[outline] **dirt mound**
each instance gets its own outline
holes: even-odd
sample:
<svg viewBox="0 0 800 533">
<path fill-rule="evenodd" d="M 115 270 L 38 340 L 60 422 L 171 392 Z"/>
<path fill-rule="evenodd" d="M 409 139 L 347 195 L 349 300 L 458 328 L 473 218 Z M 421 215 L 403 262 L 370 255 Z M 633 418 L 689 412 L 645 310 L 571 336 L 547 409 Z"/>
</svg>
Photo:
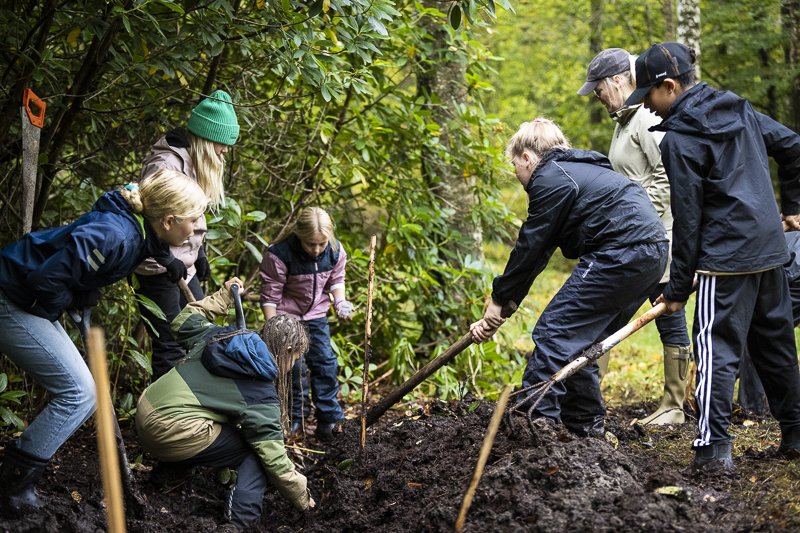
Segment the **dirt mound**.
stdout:
<svg viewBox="0 0 800 533">
<path fill-rule="evenodd" d="M 643 455 L 630 454 L 626 443 L 648 439 L 646 430 L 611 419 L 608 425 L 617 440 L 579 438 L 559 426 L 540 424 L 532 431 L 524 417 L 514 418 L 501 426 L 467 518 L 465 532 L 638 531 L 714 531 L 701 500 L 680 489 L 653 492 L 661 486 L 686 486 L 679 474 L 656 466 Z M 334 444 L 322 446 L 309 439 L 304 445 L 327 453 L 306 455 L 304 467 L 317 508 L 303 514 L 291 508 L 272 490 L 265 499 L 263 525 L 251 531 L 310 532 L 350 531 L 423 532 L 452 532 L 463 496 L 471 478 L 494 405 L 486 402 L 436 402 L 368 432 L 366 451 L 361 451 L 359 421 L 349 421 Z M 94 438 L 90 430 L 83 430 L 58 452 L 39 488 L 49 500 L 46 510 L 15 520 L 0 520 L 0 531 L 28 532 L 51 531 L 93 532 L 105 529 L 105 515 Z M 133 473 L 148 503 L 138 517 L 128 516 L 129 532 L 214 532 L 221 522 L 222 488 L 210 469 L 202 470 L 160 492 L 147 483 L 149 473 L 142 467 Z M 131 434 L 127 443 L 131 459 L 141 452 Z"/>
</svg>

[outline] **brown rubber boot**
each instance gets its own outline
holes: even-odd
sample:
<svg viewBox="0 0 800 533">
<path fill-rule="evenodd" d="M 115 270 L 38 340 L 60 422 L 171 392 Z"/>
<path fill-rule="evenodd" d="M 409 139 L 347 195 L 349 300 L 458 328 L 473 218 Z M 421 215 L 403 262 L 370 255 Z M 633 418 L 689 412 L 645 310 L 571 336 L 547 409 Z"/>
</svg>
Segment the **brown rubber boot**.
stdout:
<svg viewBox="0 0 800 533">
<path fill-rule="evenodd" d="M 685 416 L 683 410 L 683 400 L 688 379 L 692 353 L 689 346 L 684 347 L 664 345 L 664 372 L 665 378 L 664 395 L 660 406 L 655 413 L 642 420 L 640 424 L 654 424 L 658 425 L 675 424 L 685 423 Z"/>
</svg>

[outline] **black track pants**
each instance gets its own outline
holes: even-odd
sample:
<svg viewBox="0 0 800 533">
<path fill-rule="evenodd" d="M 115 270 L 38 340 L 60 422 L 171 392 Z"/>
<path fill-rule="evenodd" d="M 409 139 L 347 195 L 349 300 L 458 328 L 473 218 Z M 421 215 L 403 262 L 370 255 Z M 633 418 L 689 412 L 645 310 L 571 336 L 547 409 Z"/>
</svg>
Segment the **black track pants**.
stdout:
<svg viewBox="0 0 800 533">
<path fill-rule="evenodd" d="M 702 447 L 730 437 L 727 431 L 730 423 L 735 376 L 746 346 L 749 350 L 753 364 L 766 392 L 772 414 L 780 423 L 783 430 L 800 425 L 800 381 L 792 321 L 792 307 L 787 279 L 782 266 L 761 273 L 723 276 L 699 276 L 699 282 L 693 332 L 696 359 L 698 370 L 696 396 L 700 416 L 698 422 L 699 434 L 692 447 Z"/>
</svg>

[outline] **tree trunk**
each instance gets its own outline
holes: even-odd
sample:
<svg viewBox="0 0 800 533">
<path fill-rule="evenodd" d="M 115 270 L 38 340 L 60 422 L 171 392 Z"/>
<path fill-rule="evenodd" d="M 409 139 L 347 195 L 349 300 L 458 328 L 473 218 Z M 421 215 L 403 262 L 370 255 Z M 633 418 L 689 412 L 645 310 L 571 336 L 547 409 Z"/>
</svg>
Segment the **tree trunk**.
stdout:
<svg viewBox="0 0 800 533">
<path fill-rule="evenodd" d="M 454 145 L 459 139 L 452 136 L 448 124 L 448 120 L 453 120 L 460 114 L 457 107 L 467 102 L 466 62 L 453 59 L 454 54 L 449 54 L 448 33 L 444 24 L 430 16 L 420 18 L 419 24 L 433 37 L 433 51 L 429 70 L 418 72 L 418 92 L 437 95 L 440 106 L 432 106 L 432 120 L 440 127 L 439 144 L 450 154 L 456 152 Z M 435 153 L 428 153 L 423 164 L 425 173 L 430 176 L 438 176 L 446 187 L 436 191 L 447 205 L 457 211 L 448 220 L 448 225 L 463 236 L 475 239 L 472 243 L 466 246 L 456 244 L 444 246 L 461 257 L 469 255 L 475 260 L 483 261 L 481 227 L 473 222 L 472 213 L 476 201 L 471 189 L 475 184 L 475 176 L 465 174 L 465 169 L 456 167 L 448 163 L 446 159 Z M 426 8 L 442 9 L 442 4 L 434 0 L 422 0 L 422 5 Z M 456 269 L 464 266 L 452 264 Z"/>
<path fill-rule="evenodd" d="M 664 42 L 675 42 L 676 39 L 674 17 L 674 0 L 663 0 L 662 11 L 665 24 L 665 35 Z"/>
<path fill-rule="evenodd" d="M 697 58 L 695 65 L 695 76 L 697 82 L 701 79 L 701 42 L 700 9 L 699 0 L 677 0 L 677 42 L 681 43 L 695 50 Z"/>
<path fill-rule="evenodd" d="M 591 0 L 591 13 L 589 49 L 593 58 L 603 49 L 602 27 L 603 23 L 603 14 L 604 0 Z M 603 120 L 605 111 L 603 107 L 596 105 L 591 108 L 590 124 L 600 124 Z M 593 149 L 598 150 L 601 148 L 593 142 Z"/>
<path fill-rule="evenodd" d="M 788 38 L 785 50 L 785 61 L 791 73 L 792 77 L 788 115 L 789 127 L 796 132 L 800 132 L 800 72 L 799 68 L 800 64 L 800 0 L 782 0 L 781 7 L 784 31 Z"/>
</svg>

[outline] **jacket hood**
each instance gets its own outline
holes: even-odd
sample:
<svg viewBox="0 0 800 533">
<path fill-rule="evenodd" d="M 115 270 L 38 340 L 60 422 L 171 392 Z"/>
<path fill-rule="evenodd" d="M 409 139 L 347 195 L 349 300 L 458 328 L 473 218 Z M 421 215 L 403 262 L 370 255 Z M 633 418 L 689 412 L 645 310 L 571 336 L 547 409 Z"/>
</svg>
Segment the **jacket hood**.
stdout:
<svg viewBox="0 0 800 533">
<path fill-rule="evenodd" d="M 327 245 L 325 249 L 318 257 L 312 257 L 307 253 L 305 251 L 299 238 L 293 233 L 286 239 L 294 254 L 295 253 L 302 261 L 310 262 L 314 262 L 325 254 L 331 248 L 330 241 Z"/>
<path fill-rule="evenodd" d="M 158 243 L 158 239 L 151 227 L 149 232 L 145 230 L 145 225 L 150 226 L 141 216 L 137 217 L 134 213 L 131 206 L 128 202 L 122 195 L 121 191 L 117 190 L 104 193 L 95 203 L 91 211 L 109 213 L 113 213 L 124 217 L 132 223 L 145 241 L 152 231 L 154 240 Z"/>
<path fill-rule="evenodd" d="M 660 124 L 652 127 L 650 131 L 674 131 L 685 134 L 701 136 L 705 138 L 716 140 L 725 140 L 735 137 L 746 127 L 742 118 L 744 108 L 747 104 L 746 100 L 728 91 L 718 91 L 708 87 L 706 82 L 702 82 L 691 88 L 679 97 L 672 105 L 669 111 L 669 116 Z"/>
<path fill-rule="evenodd" d="M 274 381 L 277 376 L 277 368 L 270 352 L 263 340 L 254 332 L 248 331 L 229 338 L 214 342 L 209 342 L 203 352 L 201 361 L 204 367 L 211 373 L 218 376 L 236 379 L 252 379 L 266 381 Z M 214 337 L 235 332 L 238 328 L 234 325 L 214 330 L 214 335 L 206 340 L 213 341 Z"/>
<path fill-rule="evenodd" d="M 552 162 L 571 162 L 591 164 L 614 170 L 608 158 L 604 155 L 594 151 L 579 149 L 573 149 L 553 148 L 548 151 L 537 166 L 533 176 L 528 185 L 529 189 L 538 174 L 543 171 L 548 164 Z"/>
<path fill-rule="evenodd" d="M 627 124 L 633 115 L 641 108 L 643 104 L 635 104 L 630 106 L 624 106 L 616 111 L 612 112 L 610 116 L 612 120 L 623 125 Z"/>
</svg>

